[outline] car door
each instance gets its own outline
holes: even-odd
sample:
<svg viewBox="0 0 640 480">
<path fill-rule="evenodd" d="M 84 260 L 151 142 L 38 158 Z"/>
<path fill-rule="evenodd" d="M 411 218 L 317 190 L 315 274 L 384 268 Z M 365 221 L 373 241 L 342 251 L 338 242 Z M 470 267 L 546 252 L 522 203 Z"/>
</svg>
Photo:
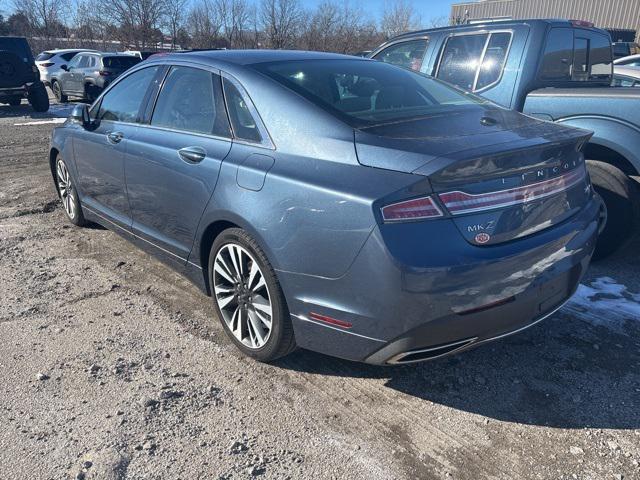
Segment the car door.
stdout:
<svg viewBox="0 0 640 480">
<path fill-rule="evenodd" d="M 73 138 L 74 153 L 82 204 L 87 208 L 110 221 L 127 228 L 131 227 L 131 214 L 125 190 L 124 169 L 124 155 L 140 120 L 150 87 L 158 78 L 161 67 L 153 66 L 132 72 L 116 84 L 92 108 L 90 113 L 93 120 L 93 127 L 81 128 Z"/>
<path fill-rule="evenodd" d="M 85 55 L 79 54 L 74 57 L 71 60 L 67 65 L 66 70 L 61 70 L 59 75 L 59 79 L 61 87 L 63 93 L 74 93 L 77 91 L 74 82 L 74 74 L 77 70 L 81 61 Z"/>
<path fill-rule="evenodd" d="M 149 107 L 148 123 L 139 128 L 132 140 L 126 154 L 126 177 L 128 197 L 132 215 L 134 233 L 156 245 L 175 259 L 186 262 L 201 216 L 215 188 L 221 164 L 231 149 L 231 136 L 229 123 L 225 108 L 220 77 L 217 72 L 193 67 L 176 65 L 170 68 L 159 92 L 155 105 Z"/>
</svg>

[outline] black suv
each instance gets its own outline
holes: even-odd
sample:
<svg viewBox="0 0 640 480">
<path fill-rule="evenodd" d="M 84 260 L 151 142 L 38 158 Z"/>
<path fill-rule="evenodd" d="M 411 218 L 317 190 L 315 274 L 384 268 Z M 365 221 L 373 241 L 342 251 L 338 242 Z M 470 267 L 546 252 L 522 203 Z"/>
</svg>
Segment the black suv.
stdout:
<svg viewBox="0 0 640 480">
<path fill-rule="evenodd" d="M 6 103 L 13 106 L 19 105 L 23 97 L 27 98 L 34 110 L 38 112 L 46 112 L 49 108 L 49 99 L 45 86 L 40 80 L 39 72 L 35 64 L 31 50 L 25 38 L 21 37 L 0 37 L 0 103 Z"/>
</svg>

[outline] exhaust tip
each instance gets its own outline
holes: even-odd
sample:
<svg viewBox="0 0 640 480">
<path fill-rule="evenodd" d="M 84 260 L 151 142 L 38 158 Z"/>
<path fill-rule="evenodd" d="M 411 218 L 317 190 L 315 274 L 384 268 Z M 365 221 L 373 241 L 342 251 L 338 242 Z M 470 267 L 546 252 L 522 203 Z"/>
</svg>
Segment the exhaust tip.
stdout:
<svg viewBox="0 0 640 480">
<path fill-rule="evenodd" d="M 401 364 L 412 363 L 434 359 L 457 351 L 464 348 L 474 342 L 478 338 L 474 337 L 454 342 L 427 348 L 411 350 L 397 354 L 387 361 L 388 364 Z"/>
</svg>

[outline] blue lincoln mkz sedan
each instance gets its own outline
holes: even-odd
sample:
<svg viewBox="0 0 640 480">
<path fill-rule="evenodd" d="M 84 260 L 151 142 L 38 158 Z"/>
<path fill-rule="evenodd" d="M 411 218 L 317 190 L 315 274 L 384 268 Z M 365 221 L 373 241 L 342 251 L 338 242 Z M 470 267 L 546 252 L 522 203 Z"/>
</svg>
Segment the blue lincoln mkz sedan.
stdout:
<svg viewBox="0 0 640 480">
<path fill-rule="evenodd" d="M 593 194 L 581 151 L 590 133 L 541 121 L 503 108 L 422 74 L 368 59 L 312 52 L 262 51 L 217 51 L 163 56 L 139 64 L 116 81 L 89 107 L 79 104 L 65 124 L 54 130 L 49 159 L 55 184 L 69 219 L 78 226 L 94 221 L 116 231 L 170 264 L 211 295 L 224 330 L 242 352 L 261 361 L 271 361 L 301 347 L 343 358 L 377 364 L 411 363 L 457 352 L 524 329 L 553 313 L 572 295 L 588 265 L 601 222 L 600 202 Z"/>
</svg>

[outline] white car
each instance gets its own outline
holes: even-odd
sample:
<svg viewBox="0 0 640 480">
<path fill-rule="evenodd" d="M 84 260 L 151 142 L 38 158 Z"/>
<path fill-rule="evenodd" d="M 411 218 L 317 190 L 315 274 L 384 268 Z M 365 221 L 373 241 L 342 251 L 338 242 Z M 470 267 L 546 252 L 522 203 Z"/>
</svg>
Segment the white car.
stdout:
<svg viewBox="0 0 640 480">
<path fill-rule="evenodd" d="M 68 63 L 77 53 L 87 51 L 94 52 L 97 50 L 87 49 L 55 49 L 53 50 L 48 50 L 41 53 L 36 57 L 35 62 L 40 74 L 41 81 L 46 85 L 50 86 L 52 77 L 53 77 L 61 71 L 61 66 Z"/>
<path fill-rule="evenodd" d="M 613 63 L 617 66 L 640 67 L 640 54 L 635 54 L 615 59 Z"/>
</svg>

